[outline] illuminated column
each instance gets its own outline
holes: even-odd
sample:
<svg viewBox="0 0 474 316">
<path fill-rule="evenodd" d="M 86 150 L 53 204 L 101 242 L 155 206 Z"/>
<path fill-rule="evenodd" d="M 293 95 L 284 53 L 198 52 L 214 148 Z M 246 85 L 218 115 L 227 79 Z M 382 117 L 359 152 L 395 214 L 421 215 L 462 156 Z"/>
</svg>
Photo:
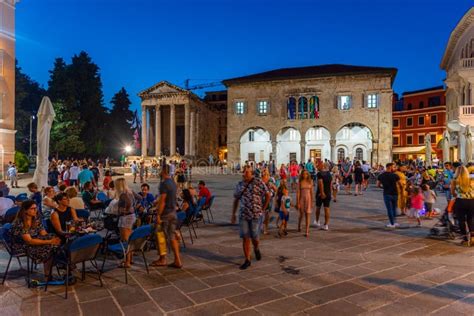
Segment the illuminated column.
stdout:
<svg viewBox="0 0 474 316">
<path fill-rule="evenodd" d="M 189 154 L 192 156 L 196 155 L 195 154 L 195 131 L 195 113 L 196 112 L 192 111 L 190 113 L 190 124 L 189 131 L 190 129 L 189 143 Z"/>
<path fill-rule="evenodd" d="M 176 130 L 175 111 L 175 106 L 176 105 L 172 104 L 170 106 L 170 156 L 171 156 L 175 155 L 176 151 Z"/>
<path fill-rule="evenodd" d="M 160 105 L 156 105 L 155 110 L 155 156 L 159 156 L 161 151 L 161 116 Z"/>
<path fill-rule="evenodd" d="M 141 148 L 142 146 L 142 156 L 145 157 L 147 156 L 147 112 L 147 107 L 144 105 L 142 105 L 142 129 L 141 133 L 142 141 Z"/>
<path fill-rule="evenodd" d="M 184 121 L 185 133 L 184 155 L 189 155 L 190 153 L 190 121 L 189 123 L 190 117 L 190 105 L 189 103 L 184 105 L 185 109 L 185 117 Z"/>
</svg>

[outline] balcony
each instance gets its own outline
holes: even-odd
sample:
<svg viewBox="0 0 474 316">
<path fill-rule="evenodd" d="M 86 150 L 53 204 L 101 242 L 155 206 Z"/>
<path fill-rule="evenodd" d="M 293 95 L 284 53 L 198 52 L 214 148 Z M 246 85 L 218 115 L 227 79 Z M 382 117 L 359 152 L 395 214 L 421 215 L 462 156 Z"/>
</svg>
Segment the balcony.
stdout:
<svg viewBox="0 0 474 316">
<path fill-rule="evenodd" d="M 471 73 L 474 69 L 474 58 L 463 58 L 458 61 L 458 63 L 454 63 L 452 67 L 447 71 L 448 73 L 448 77 L 454 76 L 455 74 L 460 73 Z"/>
<path fill-rule="evenodd" d="M 474 126 L 474 105 L 461 105 L 463 106 L 459 106 L 459 121 L 463 124 L 467 125 Z"/>
<path fill-rule="evenodd" d="M 459 62 L 459 68 L 465 70 L 474 69 L 474 58 L 462 58 Z"/>
</svg>

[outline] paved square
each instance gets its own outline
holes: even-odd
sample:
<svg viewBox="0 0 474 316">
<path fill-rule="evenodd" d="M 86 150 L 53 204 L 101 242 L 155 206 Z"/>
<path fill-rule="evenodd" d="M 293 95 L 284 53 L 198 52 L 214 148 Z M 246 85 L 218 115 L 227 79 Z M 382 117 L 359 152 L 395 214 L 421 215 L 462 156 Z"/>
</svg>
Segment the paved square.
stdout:
<svg viewBox="0 0 474 316">
<path fill-rule="evenodd" d="M 340 195 L 337 202 L 331 205 L 332 218 L 329 231 L 312 230 L 310 239 L 296 232 L 296 211 L 291 212 L 289 237 L 281 239 L 277 238 L 273 222 L 271 235 L 262 237 L 261 247 L 263 259 L 244 271 L 237 269 L 243 258 L 237 226 L 229 225 L 231 211 L 233 187 L 240 177 L 234 176 L 194 176 L 206 180 L 207 185 L 216 196 L 214 211 L 215 223 L 202 225 L 197 230 L 198 238 L 192 246 L 187 229 L 182 230 L 188 247 L 183 252 L 184 269 L 154 268 L 147 275 L 141 259 L 136 256 L 128 286 L 124 282 L 124 271 L 116 268 L 118 261 L 108 260 L 102 289 L 93 274 L 88 274 L 84 282 L 79 280 L 71 289 L 69 300 L 63 299 L 64 287 L 50 287 L 47 293 L 40 289 L 28 289 L 18 264 L 14 262 L 7 283 L 0 287 L 0 305 L 1 315 L 159 315 L 219 315 L 223 314 L 246 315 L 314 315 L 342 315 L 349 314 L 392 315 L 401 314 L 472 315 L 474 310 L 474 248 L 463 248 L 452 242 L 428 239 L 429 229 L 437 220 L 423 221 L 423 228 L 414 228 L 415 223 L 401 217 L 402 228 L 397 230 L 385 230 L 386 217 L 380 190 L 370 189 L 363 197 Z M 4 250 L 0 250 L 0 271 L 4 271 L 8 258 Z M 156 260 L 156 251 L 146 253 L 149 260 Z M 157 192 L 157 181 L 151 180 L 152 191 Z M 439 198 L 439 207 L 443 208 L 444 196 Z"/>
</svg>

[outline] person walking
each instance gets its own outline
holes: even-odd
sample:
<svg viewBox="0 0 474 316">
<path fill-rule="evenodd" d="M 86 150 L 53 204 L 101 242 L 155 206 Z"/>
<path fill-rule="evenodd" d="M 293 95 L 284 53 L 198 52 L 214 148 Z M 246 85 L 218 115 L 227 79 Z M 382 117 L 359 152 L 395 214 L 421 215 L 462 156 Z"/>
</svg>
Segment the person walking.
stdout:
<svg viewBox="0 0 474 316">
<path fill-rule="evenodd" d="M 345 187 L 345 193 L 351 195 L 351 188 L 353 180 L 352 175 L 353 170 L 353 166 L 348 156 L 344 162 L 343 162 L 341 166 L 341 170 L 343 178 L 343 184 Z"/>
<path fill-rule="evenodd" d="M 7 172 L 8 177 L 10 180 L 10 184 L 12 188 L 19 188 L 18 183 L 17 176 L 18 172 L 15 163 L 13 163 L 8 167 Z"/>
<path fill-rule="evenodd" d="M 455 199 L 454 210 L 459 222 L 460 229 L 463 236 L 462 246 L 472 246 L 474 242 L 474 177 L 471 178 L 469 171 L 465 166 L 459 166 L 456 170 L 454 178 L 451 182 L 451 194 Z"/>
<path fill-rule="evenodd" d="M 363 183 L 363 170 L 360 162 L 358 161 L 356 161 L 354 166 L 354 170 L 353 175 L 354 173 L 355 191 L 354 196 L 361 195 L 362 195 Z"/>
<path fill-rule="evenodd" d="M 398 198 L 397 203 L 397 215 L 405 214 L 407 211 L 408 194 L 407 187 L 407 180 L 406 173 L 407 169 L 405 165 L 401 164 L 399 164 L 397 170 L 394 172 L 400 179 L 399 183 L 401 184 L 397 187 L 397 194 Z"/>
<path fill-rule="evenodd" d="M 320 215 L 321 207 L 324 207 L 325 217 L 325 221 L 322 229 L 327 231 L 330 228 L 328 228 L 330 216 L 331 187 L 332 181 L 332 177 L 329 171 L 329 163 L 325 162 L 317 169 L 321 170 L 317 175 L 317 179 L 316 204 L 316 216 L 315 223 L 316 227 L 321 227 L 319 219 Z"/>
<path fill-rule="evenodd" d="M 259 247 L 259 239 L 260 231 L 262 226 L 264 210 L 266 210 L 270 202 L 271 194 L 261 179 L 255 178 L 251 167 L 246 165 L 243 169 L 243 180 L 237 184 L 234 194 L 234 200 L 231 221 L 232 225 L 236 223 L 236 211 L 240 204 L 239 216 L 240 236 L 243 241 L 243 250 L 245 258 L 244 262 L 240 267 L 241 271 L 247 269 L 251 264 L 250 244 L 252 242 L 254 249 L 255 257 L 257 261 L 261 260 L 261 253 Z"/>
<path fill-rule="evenodd" d="M 387 163 L 385 171 L 378 176 L 377 183 L 377 187 L 383 188 L 383 197 L 385 205 L 387 209 L 387 214 L 389 219 L 389 223 L 385 226 L 388 228 L 395 228 L 400 226 L 396 221 L 396 210 L 398 199 L 398 188 L 401 186 L 400 181 L 400 177 L 394 173 L 394 163 Z"/>
<path fill-rule="evenodd" d="M 314 190 L 313 181 L 310 172 L 307 170 L 303 170 L 300 175 L 297 187 L 297 192 L 296 207 L 299 211 L 298 222 L 298 232 L 301 232 L 301 224 L 303 216 L 305 217 L 305 236 L 309 237 L 310 218 L 312 210 L 313 200 L 313 194 Z"/>
</svg>

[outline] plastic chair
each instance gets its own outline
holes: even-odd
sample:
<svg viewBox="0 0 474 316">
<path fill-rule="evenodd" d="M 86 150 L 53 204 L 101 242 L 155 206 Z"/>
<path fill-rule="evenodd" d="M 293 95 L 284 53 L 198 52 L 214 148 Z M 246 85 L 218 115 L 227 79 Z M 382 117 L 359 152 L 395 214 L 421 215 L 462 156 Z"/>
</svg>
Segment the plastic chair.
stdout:
<svg viewBox="0 0 474 316">
<path fill-rule="evenodd" d="M 27 199 L 28 197 L 27 193 L 21 193 L 17 195 L 16 198 L 17 199 L 21 198 L 23 199 Z"/>
<path fill-rule="evenodd" d="M 186 220 L 186 212 L 182 211 L 178 212 L 177 213 L 177 225 L 176 229 L 179 231 L 181 239 L 183 243 L 183 247 L 186 248 L 185 241 L 184 242 L 184 237 L 181 231 L 181 227 L 182 227 Z"/>
<path fill-rule="evenodd" d="M 11 246 L 10 231 L 12 226 L 10 223 L 6 223 L 1 229 L 0 227 L 0 240 L 10 257 L 5 271 L 3 275 L 2 282 L 1 284 L 3 285 L 7 277 L 12 258 L 16 258 L 17 259 L 20 266 L 21 269 L 22 267 L 20 259 L 21 257 L 25 257 L 27 256 L 26 252 L 14 252 Z M 29 282 L 29 276 L 28 278 L 28 284 Z"/>
<path fill-rule="evenodd" d="M 102 272 L 104 267 L 108 252 L 110 252 L 118 256 L 123 256 L 125 259 L 128 253 L 137 251 L 141 252 L 144 262 L 147 273 L 149 273 L 148 265 L 146 259 L 144 252 L 144 248 L 153 230 L 151 225 L 144 225 L 134 230 L 130 236 L 127 242 L 120 242 L 116 244 L 110 245 L 107 246 L 106 251 L 102 265 Z M 125 283 L 128 284 L 128 272 L 126 267 L 124 267 L 125 273 Z"/>
<path fill-rule="evenodd" d="M 6 198 L 8 198 L 14 202 L 15 204 L 16 200 L 16 197 L 12 195 L 7 195 Z"/>
<path fill-rule="evenodd" d="M 73 241 L 70 245 L 67 252 L 67 259 L 62 261 L 58 260 L 54 263 L 62 263 L 66 266 L 65 285 L 65 300 L 68 296 L 69 274 L 69 267 L 73 264 L 82 263 L 82 275 L 81 280 L 84 281 L 85 279 L 85 262 L 89 260 L 95 269 L 96 269 L 101 286 L 103 286 L 101 275 L 101 271 L 98 266 L 96 259 L 98 252 L 103 242 L 103 238 L 97 234 L 92 234 L 83 236 Z M 47 282 L 45 286 L 45 291 L 47 290 L 48 284 Z M 49 275 L 51 276 L 52 266 L 51 267 Z"/>
<path fill-rule="evenodd" d="M 82 218 L 87 221 L 88 220 L 90 216 L 90 212 L 88 210 L 84 209 L 76 209 L 76 215 L 80 218 Z"/>
<path fill-rule="evenodd" d="M 198 227 L 198 222 L 202 220 L 202 221 L 205 225 L 205 220 L 203 214 L 202 215 L 202 210 L 204 206 L 206 201 L 206 197 L 201 197 L 198 201 L 196 208 L 196 209 L 194 212 L 194 217 L 193 221 L 196 222 L 196 227 Z"/>
<path fill-rule="evenodd" d="M 3 222 L 6 223 L 12 223 L 15 219 L 20 208 L 18 207 L 20 206 L 15 206 L 9 209 L 8 209 L 3 218 Z"/>
<path fill-rule="evenodd" d="M 99 200 L 105 203 L 108 199 L 107 195 L 103 192 L 99 192 L 96 197 Z"/>
<path fill-rule="evenodd" d="M 208 205 L 203 206 L 202 210 L 205 211 L 208 219 L 208 222 L 212 222 L 210 220 L 211 217 L 213 223 L 214 221 L 214 220 L 211 207 L 212 207 L 213 204 L 215 199 L 215 196 L 211 196 L 210 200 Z M 210 218 L 209 216 L 210 213 Z"/>
</svg>

